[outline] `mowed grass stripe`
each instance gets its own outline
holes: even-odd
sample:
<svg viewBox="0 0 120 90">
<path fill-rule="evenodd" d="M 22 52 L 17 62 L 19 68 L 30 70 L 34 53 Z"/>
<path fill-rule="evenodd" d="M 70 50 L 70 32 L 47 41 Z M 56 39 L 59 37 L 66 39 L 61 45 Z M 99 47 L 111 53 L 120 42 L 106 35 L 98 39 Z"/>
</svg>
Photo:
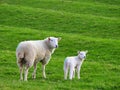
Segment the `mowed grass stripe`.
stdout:
<svg viewBox="0 0 120 90">
<path fill-rule="evenodd" d="M 90 3 L 82 1 L 81 2 L 75 1 L 62 1 L 52 0 L 42 1 L 44 0 L 40 1 L 36 0 L 34 2 L 30 0 L 28 1 L 23 1 L 25 0 L 18 1 L 14 0 L 12 3 L 8 0 L 4 3 L 19 5 L 32 7 L 39 8 L 51 9 L 59 11 L 64 11 L 73 13 L 84 14 L 90 14 L 98 16 L 108 17 L 119 18 L 120 7 L 116 5 L 110 5 L 98 3 Z"/>
<path fill-rule="evenodd" d="M 62 11 L 51 9 L 37 8 L 25 6 L 17 5 L 3 4 L 2 3 L 0 8 L 3 9 L 1 8 L 5 9 L 5 8 L 9 10 L 7 7 L 8 7 L 12 9 L 17 9 L 23 11 L 28 10 L 28 12 L 33 11 L 34 12 L 38 12 L 51 13 L 49 14 L 53 13 L 54 14 L 55 13 L 63 15 L 64 13 L 64 15 L 73 16 L 77 16 L 75 17 L 81 16 L 81 17 L 89 19 L 90 18 L 94 18 L 97 19 L 95 18 L 100 19 L 111 20 L 115 20 L 115 22 L 119 21 L 120 19 L 116 17 L 112 17 L 102 16 L 93 15 L 89 13 L 90 14 L 77 13 L 67 12 L 63 10 L 64 11 Z M 88 17 L 89 15 L 89 18 Z"/>
<path fill-rule="evenodd" d="M 91 2 L 91 3 L 101 3 L 101 4 L 118 5 L 119 6 L 120 1 L 119 0 L 114 0 L 114 1 L 113 0 L 74 0 L 79 2 Z M 69 1 L 69 0 L 68 0 Z M 71 1 L 71 0 L 70 1 Z"/>
<path fill-rule="evenodd" d="M 32 38 L 33 38 L 32 35 L 33 37 L 32 32 L 34 34 L 39 33 L 36 35 L 43 34 L 43 36 L 42 36 L 39 38 L 43 39 L 45 38 L 40 38 L 44 36 L 44 34 L 47 34 L 45 33 L 49 32 L 49 35 L 55 35 L 57 38 L 57 36 L 61 36 L 62 35 L 63 36 L 64 34 L 67 38 L 68 37 L 70 36 L 71 40 L 73 38 L 77 38 L 77 37 L 82 39 L 80 40 L 85 40 L 85 41 L 89 40 L 90 41 L 99 42 L 103 43 L 104 42 L 113 44 L 112 43 L 112 42 L 119 43 L 120 43 L 120 40 L 113 39 L 107 38 L 109 39 L 105 38 L 96 38 L 98 37 L 95 38 L 87 36 L 81 34 L 71 33 L 65 33 L 54 31 L 52 31 L 50 32 L 42 29 L 40 31 L 36 29 L 32 29 L 25 27 L 26 28 L 20 27 L 16 27 L 10 26 L 0 25 L 0 31 L 2 34 L 0 35 L 4 37 L 4 33 L 6 36 L 11 34 L 9 33 L 10 31 L 12 35 L 13 34 L 17 35 L 15 34 L 22 34 L 24 37 L 24 35 L 28 35 L 28 33 L 31 37 Z M 18 32 L 14 32 L 17 30 L 20 30 Z M 37 37 L 39 36 L 34 36 Z M 56 34 L 57 33 L 59 34 Z"/>
<path fill-rule="evenodd" d="M 30 7 L 26 7 L 14 5 L 3 4 L 0 8 L 1 15 L 0 17 L 2 26 L 3 25 L 10 25 L 20 27 L 25 27 L 34 28 L 39 30 L 40 29 L 56 31 L 60 32 L 73 33 L 81 33 L 85 35 L 91 36 L 91 32 L 92 34 L 92 36 L 97 37 L 111 38 L 115 38 L 118 39 L 119 37 L 119 27 L 120 21 L 115 19 L 109 19 L 98 17 L 91 15 L 92 16 L 87 15 L 83 15 L 71 13 L 57 11 L 51 10 L 42 9 L 38 8 L 35 9 Z M 102 34 L 99 34 L 100 33 Z"/>
<path fill-rule="evenodd" d="M 120 64 L 115 61 L 118 59 L 119 59 L 119 51 L 118 51 L 120 48 L 120 41 L 118 40 L 103 39 L 97 38 L 93 38 L 81 35 L 76 34 L 62 33 L 55 32 L 51 31 L 51 32 L 43 30 L 37 31 L 39 30 L 34 29 L 24 28 L 14 27 L 4 26 L 0 26 L 1 37 L 0 42 L 4 42 L 0 44 L 0 50 L 8 50 L 15 51 L 15 47 L 16 48 L 18 43 L 22 41 L 29 40 L 36 40 L 43 39 L 49 36 L 63 37 L 60 43 L 60 48 L 62 49 L 58 49 L 57 53 L 55 53 L 55 56 L 62 57 L 63 59 L 68 55 L 75 55 L 77 54 L 77 50 L 87 50 L 89 51 L 89 55 L 88 57 L 90 62 L 103 62 L 115 64 Z M 66 46 L 69 47 L 73 47 L 71 48 L 66 48 Z M 10 38 L 9 43 L 8 40 L 8 38 Z M 9 44 L 10 41 L 13 44 Z M 63 52 L 67 52 L 65 53 L 63 55 Z M 109 45 L 109 49 L 108 47 Z M 109 57 L 109 61 L 108 59 Z M 108 51 L 110 52 L 107 52 Z"/>
</svg>

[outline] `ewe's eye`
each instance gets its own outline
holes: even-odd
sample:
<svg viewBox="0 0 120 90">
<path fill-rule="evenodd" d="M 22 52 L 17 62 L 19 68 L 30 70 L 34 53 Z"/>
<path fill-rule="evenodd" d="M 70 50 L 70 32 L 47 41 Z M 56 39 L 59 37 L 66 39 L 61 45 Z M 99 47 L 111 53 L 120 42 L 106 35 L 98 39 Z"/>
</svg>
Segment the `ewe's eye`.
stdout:
<svg viewBox="0 0 120 90">
<path fill-rule="evenodd" d="M 51 41 L 53 41 L 52 38 Z"/>
<path fill-rule="evenodd" d="M 81 52 L 80 55 L 83 55 Z"/>
</svg>

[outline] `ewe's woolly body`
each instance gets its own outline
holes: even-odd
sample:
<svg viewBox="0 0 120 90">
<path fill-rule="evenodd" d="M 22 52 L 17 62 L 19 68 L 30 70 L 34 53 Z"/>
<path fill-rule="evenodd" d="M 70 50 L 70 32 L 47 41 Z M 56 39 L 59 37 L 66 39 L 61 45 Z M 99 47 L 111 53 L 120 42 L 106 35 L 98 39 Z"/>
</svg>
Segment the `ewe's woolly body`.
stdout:
<svg viewBox="0 0 120 90">
<path fill-rule="evenodd" d="M 44 59 L 45 58 L 50 58 L 51 55 L 54 51 L 54 49 L 51 49 L 48 44 L 47 41 L 47 39 L 43 40 L 31 41 L 25 41 L 20 43 L 18 46 L 16 51 L 17 53 L 16 52 L 17 58 L 24 58 L 26 61 L 30 62 L 34 62 L 31 60 L 35 60 L 35 62 L 37 62 Z M 44 63 L 48 63 L 49 59 L 48 61 L 44 61 Z M 17 59 L 19 60 L 21 59 Z"/>
</svg>

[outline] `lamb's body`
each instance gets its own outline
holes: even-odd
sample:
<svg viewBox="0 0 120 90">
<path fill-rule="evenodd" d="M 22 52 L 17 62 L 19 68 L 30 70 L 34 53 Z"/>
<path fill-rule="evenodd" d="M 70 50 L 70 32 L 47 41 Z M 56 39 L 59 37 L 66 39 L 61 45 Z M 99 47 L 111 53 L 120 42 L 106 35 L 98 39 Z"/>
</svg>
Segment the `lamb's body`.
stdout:
<svg viewBox="0 0 120 90">
<path fill-rule="evenodd" d="M 78 56 L 75 56 L 67 57 L 64 62 L 64 79 L 67 79 L 68 70 L 70 69 L 69 75 L 69 79 L 71 79 L 75 77 L 75 68 L 77 70 L 78 78 L 79 80 L 80 78 L 80 72 L 81 66 L 84 60 L 84 58 L 82 58 L 78 53 Z M 84 55 L 85 55 L 85 54 L 84 53 Z"/>
<path fill-rule="evenodd" d="M 22 71 L 23 67 L 24 64 L 26 68 L 25 69 L 25 77 L 24 79 L 27 80 L 27 76 L 29 67 L 33 66 L 34 65 L 33 79 L 34 78 L 36 78 L 36 64 L 40 61 L 42 64 L 43 73 L 43 77 L 46 78 L 45 71 L 45 66 L 49 61 L 51 57 L 51 54 L 54 52 L 55 48 L 56 47 L 51 46 L 49 39 L 44 39 L 46 40 L 29 41 L 25 41 L 20 43 L 17 48 L 16 51 L 17 63 L 20 68 L 20 77 L 21 81 L 23 79 L 22 75 Z"/>
<path fill-rule="evenodd" d="M 74 67 L 75 68 L 81 64 L 82 64 L 82 60 L 79 59 L 78 56 L 74 56 L 72 57 L 68 57 L 66 58 L 64 63 L 68 65 L 70 67 Z M 65 66 L 66 66 L 66 65 L 65 64 Z M 64 68 L 65 68 L 65 67 L 64 66 Z"/>
</svg>

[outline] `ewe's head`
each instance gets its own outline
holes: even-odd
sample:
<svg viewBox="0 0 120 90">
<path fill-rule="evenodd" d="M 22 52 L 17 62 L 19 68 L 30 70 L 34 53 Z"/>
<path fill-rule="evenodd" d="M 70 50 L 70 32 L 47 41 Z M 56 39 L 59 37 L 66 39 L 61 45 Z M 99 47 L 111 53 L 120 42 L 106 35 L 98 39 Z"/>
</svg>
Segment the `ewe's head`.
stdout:
<svg viewBox="0 0 120 90">
<path fill-rule="evenodd" d="M 61 39 L 62 38 L 50 37 L 48 39 L 49 44 L 51 48 L 57 48 L 58 47 L 58 43 Z"/>
<path fill-rule="evenodd" d="M 87 55 L 88 51 L 78 51 L 78 57 L 81 59 L 85 59 L 86 57 L 86 53 Z"/>
</svg>

